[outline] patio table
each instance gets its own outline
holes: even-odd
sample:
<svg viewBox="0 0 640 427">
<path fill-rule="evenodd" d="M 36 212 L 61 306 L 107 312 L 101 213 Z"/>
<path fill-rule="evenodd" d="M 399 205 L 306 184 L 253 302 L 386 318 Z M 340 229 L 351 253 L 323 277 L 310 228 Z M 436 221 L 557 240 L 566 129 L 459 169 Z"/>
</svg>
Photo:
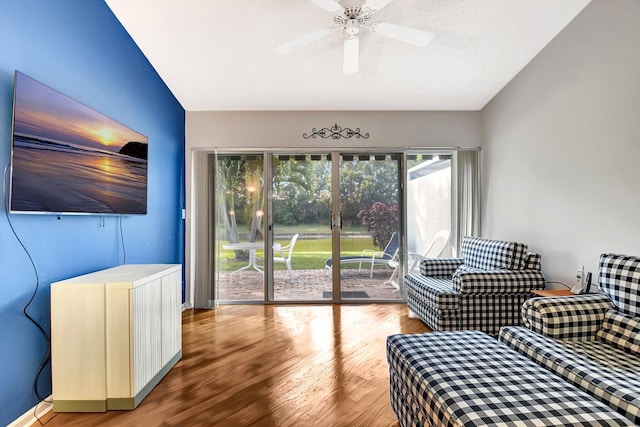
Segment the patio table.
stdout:
<svg viewBox="0 0 640 427">
<path fill-rule="evenodd" d="M 256 250 L 264 248 L 264 242 L 240 242 L 234 243 L 223 244 L 223 248 L 229 250 L 248 250 L 249 254 L 249 261 L 247 265 L 240 268 L 234 271 L 230 275 L 230 280 L 232 280 L 234 274 L 252 268 L 263 274 L 263 270 L 256 263 Z M 282 245 L 276 242 L 273 246 L 273 250 L 279 250 Z"/>
</svg>

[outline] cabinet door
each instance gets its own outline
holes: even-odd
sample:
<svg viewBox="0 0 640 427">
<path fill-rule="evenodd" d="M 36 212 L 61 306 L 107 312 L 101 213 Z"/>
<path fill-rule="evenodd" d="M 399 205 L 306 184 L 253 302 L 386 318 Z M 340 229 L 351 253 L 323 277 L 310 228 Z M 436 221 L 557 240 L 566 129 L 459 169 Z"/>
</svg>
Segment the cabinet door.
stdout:
<svg viewBox="0 0 640 427">
<path fill-rule="evenodd" d="M 130 398 L 133 394 L 132 377 L 133 373 L 132 360 L 132 338 L 130 333 L 132 324 L 132 301 L 131 288 L 127 286 L 117 287 L 107 286 L 105 294 L 106 318 L 105 332 L 106 340 L 106 366 L 107 398 Z"/>
<path fill-rule="evenodd" d="M 182 349 L 181 318 L 181 303 L 182 299 L 181 280 L 181 271 L 179 270 L 162 277 L 162 360 L 162 366 L 166 364 Z"/>
<path fill-rule="evenodd" d="M 133 304 L 133 386 L 134 396 L 138 394 L 142 389 L 162 369 L 162 306 L 161 302 L 162 296 L 161 277 L 133 288 L 132 294 Z"/>
<path fill-rule="evenodd" d="M 53 391 L 54 407 L 57 411 L 56 401 L 102 401 L 106 400 L 105 339 L 104 331 L 105 325 L 104 286 L 92 284 L 69 284 L 62 282 L 51 285 L 52 384 Z M 8 365 L 5 369 L 11 369 Z"/>
</svg>

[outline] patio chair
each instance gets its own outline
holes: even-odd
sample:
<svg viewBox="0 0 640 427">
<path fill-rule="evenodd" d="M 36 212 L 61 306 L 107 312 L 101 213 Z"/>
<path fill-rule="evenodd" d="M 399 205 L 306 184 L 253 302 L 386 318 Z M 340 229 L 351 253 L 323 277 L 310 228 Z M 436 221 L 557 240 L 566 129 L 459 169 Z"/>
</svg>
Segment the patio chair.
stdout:
<svg viewBox="0 0 640 427">
<path fill-rule="evenodd" d="M 289 275 L 291 283 L 293 283 L 293 273 L 291 263 L 292 253 L 296 242 L 300 234 L 295 234 L 288 245 L 282 246 L 278 249 L 274 249 L 273 263 L 283 263 L 286 265 Z M 285 251 L 287 253 L 285 256 Z"/>
<path fill-rule="evenodd" d="M 446 230 L 442 230 L 437 232 L 428 249 L 421 255 L 409 252 L 409 259 L 411 264 L 409 268 L 409 272 L 412 273 L 416 272 L 422 259 L 431 258 L 436 258 L 441 255 L 450 237 L 450 231 Z M 394 287 L 399 291 L 398 275 L 400 262 L 396 259 L 387 261 L 389 268 L 394 268 L 391 277 L 385 283 Z"/>
<path fill-rule="evenodd" d="M 416 253 L 409 252 L 409 260 L 410 262 L 409 273 L 414 273 L 418 272 L 420 262 L 426 258 L 436 258 L 440 256 L 444 249 L 450 237 L 450 230 L 440 230 L 435 234 L 434 238 L 429 247 L 422 256 Z"/>
<path fill-rule="evenodd" d="M 358 271 L 361 271 L 362 263 L 370 263 L 370 278 L 373 278 L 373 269 L 376 264 L 384 265 L 389 268 L 389 261 L 394 260 L 399 250 L 399 242 L 398 233 L 394 232 L 389 241 L 382 252 L 369 249 L 363 250 L 360 255 L 348 256 L 344 256 L 340 257 L 340 264 L 358 263 L 359 267 Z M 324 269 L 325 273 L 332 270 L 332 258 L 330 258 L 325 261 L 325 265 Z"/>
</svg>

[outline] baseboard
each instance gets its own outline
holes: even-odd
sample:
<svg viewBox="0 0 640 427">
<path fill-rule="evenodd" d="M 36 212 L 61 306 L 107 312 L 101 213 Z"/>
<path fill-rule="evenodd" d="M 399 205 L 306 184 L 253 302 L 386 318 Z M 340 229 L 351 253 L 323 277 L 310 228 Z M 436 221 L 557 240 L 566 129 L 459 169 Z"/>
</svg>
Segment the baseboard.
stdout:
<svg viewBox="0 0 640 427">
<path fill-rule="evenodd" d="M 35 424 L 48 413 L 52 410 L 52 396 L 48 395 L 44 400 L 33 407 L 26 412 L 21 416 L 8 425 L 7 427 L 27 427 L 31 426 Z"/>
</svg>

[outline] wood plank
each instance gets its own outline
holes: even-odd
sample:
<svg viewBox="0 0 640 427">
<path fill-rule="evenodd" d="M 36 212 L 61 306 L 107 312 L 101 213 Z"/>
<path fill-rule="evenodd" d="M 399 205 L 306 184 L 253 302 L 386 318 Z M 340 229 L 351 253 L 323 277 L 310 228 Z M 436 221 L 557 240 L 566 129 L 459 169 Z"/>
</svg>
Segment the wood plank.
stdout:
<svg viewBox="0 0 640 427">
<path fill-rule="evenodd" d="M 554 289 L 550 290 L 544 289 L 542 290 L 535 290 L 531 291 L 532 294 L 536 296 L 546 297 L 567 296 L 571 296 L 575 295 L 570 290 L 566 289 Z"/>
<path fill-rule="evenodd" d="M 373 304 L 369 305 L 246 305 L 222 306 L 215 310 L 192 310 L 183 313 L 183 358 L 135 410 L 100 413 L 65 413 L 51 414 L 45 417 L 48 426 L 93 426 L 98 425 L 121 426 L 142 425 L 273 426 L 398 426 L 389 404 L 388 371 L 385 352 L 385 340 L 388 335 L 398 333 L 421 333 L 429 330 L 420 320 L 408 318 L 406 304 Z"/>
</svg>

